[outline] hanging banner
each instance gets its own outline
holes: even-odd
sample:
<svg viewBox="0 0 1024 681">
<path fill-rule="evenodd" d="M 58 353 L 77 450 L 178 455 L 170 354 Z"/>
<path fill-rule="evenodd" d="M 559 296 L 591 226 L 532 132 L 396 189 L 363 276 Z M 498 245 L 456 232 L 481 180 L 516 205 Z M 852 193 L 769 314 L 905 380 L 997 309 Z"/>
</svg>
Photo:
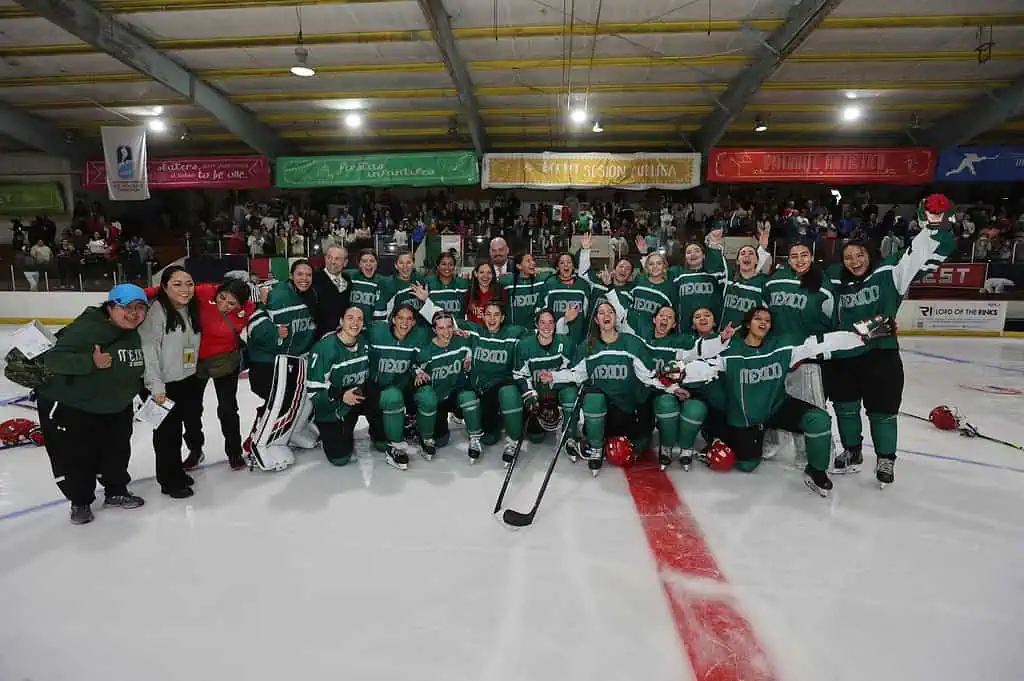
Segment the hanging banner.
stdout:
<svg viewBox="0 0 1024 681">
<path fill-rule="evenodd" d="M 911 288 L 932 288 L 969 289 L 977 291 L 983 289 L 987 276 L 988 265 L 984 263 L 957 263 L 945 262 L 939 264 L 936 270 L 911 283 Z"/>
<path fill-rule="evenodd" d="M 837 184 L 856 183 L 879 184 L 924 184 L 933 180 L 937 153 L 929 148 L 912 148 L 810 148 L 752 149 L 712 148 L 709 159 L 708 181 L 727 183 L 754 182 L 819 182 Z"/>
<path fill-rule="evenodd" d="M 473 185 L 479 182 L 479 169 L 474 152 L 454 152 L 305 157 L 281 157 L 276 160 L 275 186 L 287 189 L 330 187 L 389 187 L 400 186 L 427 187 Z"/>
<path fill-rule="evenodd" d="M 267 158 L 262 156 L 229 156 L 219 157 L 158 159 L 148 161 L 147 166 L 148 185 L 154 189 L 263 189 L 271 186 L 270 164 Z M 101 190 L 106 187 L 107 177 L 105 164 L 100 161 L 91 161 L 86 164 L 83 177 L 83 187 L 90 191 Z"/>
<path fill-rule="evenodd" d="M 944 152 L 940 155 L 935 179 L 939 182 L 1024 182 L 1024 147 L 958 147 Z"/>
<path fill-rule="evenodd" d="M 147 175 L 147 159 L 146 130 L 145 126 L 131 126 L 109 127 L 101 127 L 102 141 L 107 178 L 106 183 L 109 199 L 120 201 L 136 201 L 150 198 Z"/>
<path fill-rule="evenodd" d="M 629 154 L 544 152 L 528 154 L 488 154 L 484 156 L 481 186 L 485 188 L 533 188 L 537 189 L 596 188 L 608 187 L 627 190 L 666 189 L 688 189 L 700 184 L 701 168 L 701 155 L 697 153 L 643 153 Z"/>
<path fill-rule="evenodd" d="M 22 184 L 0 184 L 0 215 L 9 216 L 31 216 L 43 214 L 62 214 L 66 212 L 62 189 L 59 183 L 26 183 Z"/>
</svg>

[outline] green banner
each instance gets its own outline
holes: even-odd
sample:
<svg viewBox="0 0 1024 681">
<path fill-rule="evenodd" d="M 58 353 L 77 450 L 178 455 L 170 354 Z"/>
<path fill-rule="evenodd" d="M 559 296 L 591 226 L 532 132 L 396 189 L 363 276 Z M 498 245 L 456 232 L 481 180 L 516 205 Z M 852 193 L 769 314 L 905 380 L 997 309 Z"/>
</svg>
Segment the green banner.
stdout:
<svg viewBox="0 0 1024 681">
<path fill-rule="evenodd" d="M 23 184 L 0 184 L 0 215 L 11 216 L 19 216 L 43 214 L 65 214 L 65 206 L 61 186 L 57 183 L 25 183 Z"/>
<path fill-rule="evenodd" d="M 286 189 L 332 187 L 386 187 L 401 186 L 430 187 L 480 184 L 479 168 L 474 152 L 442 152 L 436 153 L 383 154 L 351 156 L 283 157 L 276 159 L 275 186 Z"/>
</svg>

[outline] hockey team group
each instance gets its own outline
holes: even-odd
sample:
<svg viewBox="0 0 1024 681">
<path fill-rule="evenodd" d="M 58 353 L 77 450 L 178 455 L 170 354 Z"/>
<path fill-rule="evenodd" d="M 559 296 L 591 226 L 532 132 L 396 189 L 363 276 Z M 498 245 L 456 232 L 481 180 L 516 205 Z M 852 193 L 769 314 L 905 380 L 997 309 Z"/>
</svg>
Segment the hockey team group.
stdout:
<svg viewBox="0 0 1024 681">
<path fill-rule="evenodd" d="M 128 489 L 134 402 L 141 393 L 169 411 L 153 432 L 157 482 L 168 497 L 188 498 L 195 483 L 188 473 L 203 460 L 202 408 L 206 385 L 214 382 L 225 449 L 232 469 L 282 470 L 294 461 L 293 448 L 321 448 L 330 463 L 344 467 L 355 454 L 354 432 L 361 417 L 368 422 L 369 438 L 389 464 L 404 471 L 417 450 L 425 461 L 446 454 L 451 419 L 464 421 L 471 464 L 496 444 L 506 465 L 514 464 L 524 440 L 545 441 L 597 473 L 605 461 L 623 466 L 643 453 L 657 430 L 656 456 L 663 470 L 678 462 L 687 470 L 696 457 L 716 470 L 755 471 L 766 452 L 766 433 L 793 432 L 807 459 L 803 480 L 810 489 L 826 497 L 833 485 L 827 474 L 855 471 L 863 463 L 861 411 L 865 411 L 876 456 L 875 475 L 882 487 L 893 482 L 903 373 L 893 319 L 912 281 L 936 269 L 955 247 L 947 222 L 950 200 L 937 193 L 922 201 L 918 213 L 923 229 L 902 254 L 881 260 L 869 245 L 853 240 L 842 245 L 841 261 L 824 271 L 806 243 L 790 244 L 788 263 L 772 270 L 765 244 L 740 248 L 734 267 L 726 262 L 717 228 L 705 244 L 689 243 L 681 264 L 670 266 L 661 253 L 644 253 L 639 274 L 626 257 L 595 271 L 590 268 L 591 235 L 583 234 L 580 252 L 559 254 L 554 273 L 542 275 L 528 252 L 510 257 L 503 241 L 466 277 L 459 276 L 454 254 L 444 253 L 428 277 L 415 270 L 411 253 L 397 255 L 394 276 L 380 275 L 373 251 L 360 252 L 352 270 L 344 248 L 331 246 L 320 271 L 303 259 L 292 262 L 289 279 L 258 288 L 230 275 L 221 284 L 197 284 L 183 267 L 166 267 L 159 287 L 116 286 L 102 306 L 89 308 L 60 332 L 55 347 L 43 354 L 28 385 L 35 390 L 42 434 L 57 484 L 71 504 L 71 523 L 90 523 L 97 478 L 105 490 L 105 506 L 137 509 L 144 501 Z M 236 396 L 240 373 L 247 369 L 250 389 L 264 401 L 243 443 Z M 833 458 L 832 423 L 826 401 L 832 401 L 842 448 Z M 698 434 L 708 446 L 697 454 Z"/>
</svg>

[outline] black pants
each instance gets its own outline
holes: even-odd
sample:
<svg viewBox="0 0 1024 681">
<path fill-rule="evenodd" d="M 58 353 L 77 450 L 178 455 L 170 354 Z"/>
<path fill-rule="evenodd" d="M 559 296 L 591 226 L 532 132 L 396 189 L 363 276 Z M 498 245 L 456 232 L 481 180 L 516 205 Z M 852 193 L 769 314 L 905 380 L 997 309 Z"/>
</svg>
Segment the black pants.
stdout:
<svg viewBox="0 0 1024 681">
<path fill-rule="evenodd" d="M 57 403 L 40 396 L 37 401 L 41 429 L 45 439 L 45 445 L 56 484 L 67 499 L 76 505 L 88 505 L 94 501 L 97 475 L 108 497 L 125 494 L 130 478 L 127 469 L 131 453 L 131 443 L 133 412 L 130 404 L 125 410 L 111 414 L 98 414 L 86 412 L 62 403 Z"/>
<path fill-rule="evenodd" d="M 165 395 L 176 404 L 164 419 L 160 426 L 153 431 L 153 444 L 156 455 L 156 477 L 163 490 L 171 490 L 180 489 L 187 486 L 181 454 L 183 430 L 191 430 L 193 434 L 201 432 L 201 423 L 203 383 L 194 375 L 179 381 L 170 382 L 165 385 Z"/>
<path fill-rule="evenodd" d="M 873 349 L 861 355 L 840 359 L 834 359 L 824 364 L 823 380 L 827 395 L 834 402 L 845 402 L 862 400 L 866 413 L 895 414 L 900 410 L 904 385 L 904 373 L 902 361 L 898 349 Z"/>
<path fill-rule="evenodd" d="M 225 445 L 225 451 L 230 459 L 242 456 L 240 428 L 240 423 L 238 411 L 237 392 L 239 373 L 235 372 L 222 377 L 201 379 L 202 386 L 200 390 L 199 413 L 200 419 L 203 412 L 202 397 L 205 393 L 206 384 L 209 380 L 213 381 L 217 399 L 217 415 L 220 423 Z M 197 451 L 203 447 L 204 439 L 200 422 L 185 422 L 184 440 L 190 451 Z"/>
<path fill-rule="evenodd" d="M 479 394 L 481 415 L 482 432 L 486 434 L 499 433 L 504 427 L 504 423 L 501 406 L 498 397 L 499 390 L 506 385 L 510 385 L 510 383 L 501 383 L 486 390 Z"/>
<path fill-rule="evenodd" d="M 269 399 L 273 378 L 275 364 L 272 362 L 251 362 L 249 365 L 249 382 L 251 391 L 265 401 Z"/>
<path fill-rule="evenodd" d="M 706 400 L 701 400 L 707 405 L 708 409 L 707 414 L 701 428 L 702 434 L 706 443 L 711 444 L 716 438 L 724 440 L 726 436 L 728 428 L 724 412 L 711 406 Z"/>
<path fill-rule="evenodd" d="M 763 454 L 763 438 L 765 429 L 769 428 L 797 433 L 804 433 L 803 418 L 808 411 L 817 407 L 792 397 L 787 397 L 781 407 L 764 424 L 747 427 L 726 426 L 724 440 L 733 450 L 737 461 L 751 461 L 761 459 Z"/>
<path fill-rule="evenodd" d="M 316 422 L 320 432 L 322 448 L 327 459 L 334 465 L 344 465 L 349 462 L 354 451 L 354 430 L 360 416 L 365 416 L 369 415 L 368 406 L 369 400 L 350 408 L 341 421 L 334 421 Z"/>
<path fill-rule="evenodd" d="M 622 436 L 628 437 L 634 444 L 643 440 L 649 440 L 653 432 L 654 426 L 654 417 L 651 399 L 637 405 L 636 410 L 632 412 L 628 412 L 621 410 L 608 399 L 604 424 L 604 434 L 606 442 L 609 437 Z"/>
</svg>

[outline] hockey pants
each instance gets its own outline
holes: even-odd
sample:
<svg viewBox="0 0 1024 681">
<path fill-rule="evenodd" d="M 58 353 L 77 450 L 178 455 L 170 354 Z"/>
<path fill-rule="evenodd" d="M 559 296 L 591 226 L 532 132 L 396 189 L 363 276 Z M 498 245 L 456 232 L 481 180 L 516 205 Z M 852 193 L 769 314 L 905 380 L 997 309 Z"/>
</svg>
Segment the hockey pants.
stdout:
<svg viewBox="0 0 1024 681">
<path fill-rule="evenodd" d="M 472 390 L 457 390 L 443 400 L 439 400 L 433 386 L 426 384 L 417 389 L 414 396 L 416 407 L 417 423 L 420 434 L 424 439 L 434 439 L 437 445 L 446 444 L 449 435 L 448 422 L 448 414 L 454 412 L 464 420 L 468 435 L 482 435 L 480 400 Z"/>
<path fill-rule="evenodd" d="M 897 417 L 901 404 L 904 384 L 904 371 L 898 349 L 873 349 L 862 355 L 832 360 L 826 364 L 825 377 L 829 396 L 834 402 L 840 439 L 844 447 L 855 451 L 860 449 L 862 441 L 861 403 L 868 416 L 872 440 L 877 455 L 888 458 L 895 458 L 898 438 Z"/>
<path fill-rule="evenodd" d="M 643 452 L 651 434 L 654 420 L 650 401 L 639 404 L 634 412 L 623 411 L 610 402 L 602 392 L 592 389 L 583 396 L 584 430 L 588 444 L 592 452 L 602 452 L 606 438 L 616 436 L 626 436 L 633 442 L 634 450 L 639 454 Z"/>
<path fill-rule="evenodd" d="M 579 389 L 575 386 L 560 388 L 555 395 L 548 393 L 540 399 L 557 399 L 562 415 L 563 430 L 570 419 L 572 410 L 575 405 Z M 547 433 L 538 422 L 536 418 L 526 420 L 527 439 L 533 443 L 539 443 L 543 441 Z"/>
<path fill-rule="evenodd" d="M 678 445 L 685 449 L 692 449 L 698 432 L 699 432 L 707 414 L 707 406 L 700 400 L 691 398 L 681 402 L 673 395 L 664 394 L 653 397 L 652 406 L 660 438 L 660 445 L 664 450 Z"/>
<path fill-rule="evenodd" d="M 814 406 L 788 396 L 780 408 L 764 424 L 747 427 L 727 427 L 724 441 L 734 450 L 736 458 L 736 468 L 744 472 L 751 472 L 757 468 L 762 460 L 764 431 L 767 427 L 803 434 L 805 441 L 809 466 L 815 470 L 824 471 L 828 468 L 831 456 L 831 418 L 827 412 Z"/>
<path fill-rule="evenodd" d="M 366 402 L 349 408 L 342 421 L 327 421 L 317 422 L 322 440 L 322 446 L 325 456 L 332 465 L 341 466 L 348 464 L 354 451 L 354 430 L 360 416 L 366 416 Z"/>
<path fill-rule="evenodd" d="M 480 441 L 485 445 L 493 445 L 500 440 L 503 426 L 508 437 L 514 440 L 519 440 L 523 435 L 523 405 L 522 398 L 517 387 L 511 384 L 506 384 L 493 387 L 479 394 L 481 413 L 481 427 L 484 434 Z"/>
</svg>

